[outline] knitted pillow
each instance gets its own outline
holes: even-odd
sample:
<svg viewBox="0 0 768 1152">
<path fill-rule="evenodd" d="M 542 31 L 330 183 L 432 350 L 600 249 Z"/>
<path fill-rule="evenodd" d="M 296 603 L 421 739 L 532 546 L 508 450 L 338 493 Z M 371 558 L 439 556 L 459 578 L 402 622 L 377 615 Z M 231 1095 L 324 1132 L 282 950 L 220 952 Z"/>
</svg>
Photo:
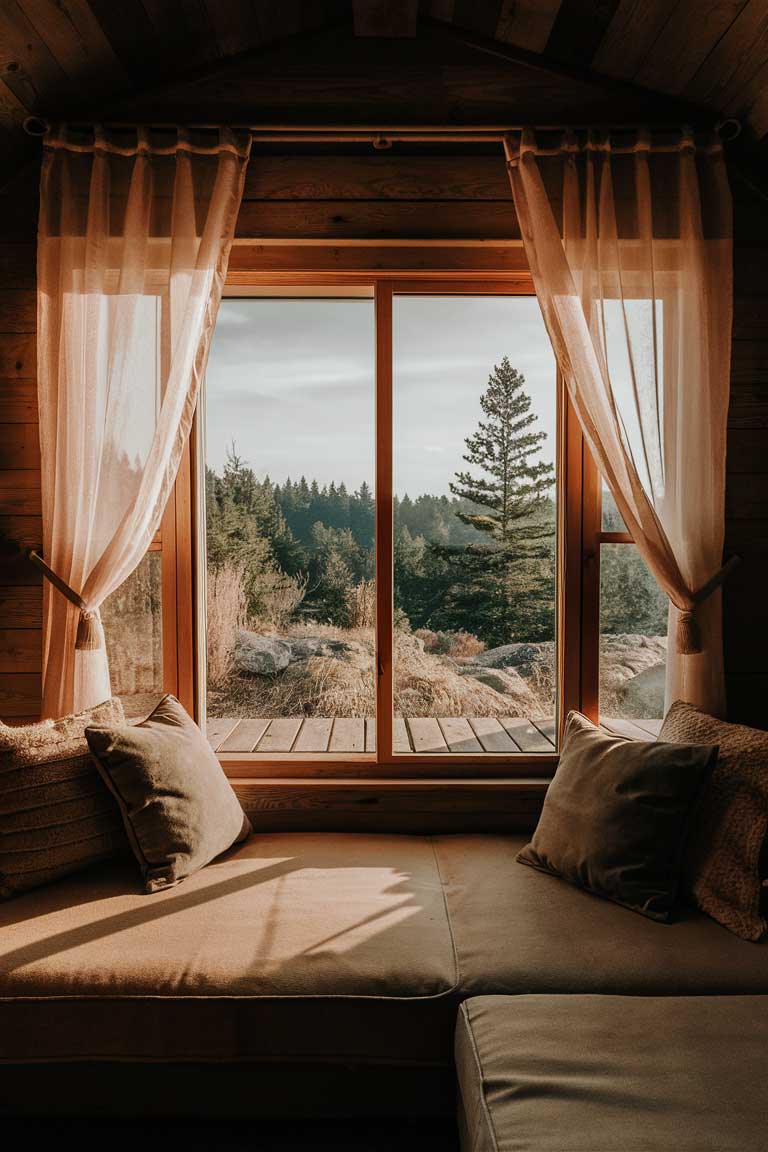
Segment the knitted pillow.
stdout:
<svg viewBox="0 0 768 1152">
<path fill-rule="evenodd" d="M 127 844 L 118 806 L 101 779 L 85 739 L 85 727 L 92 723 L 121 723 L 124 719 L 123 706 L 114 698 L 90 710 L 54 721 L 48 720 L 21 727 L 10 727 L 0 722 L 0 896 L 1 900 L 57 879 L 86 866 L 126 851 Z"/>
<path fill-rule="evenodd" d="M 679 700 L 669 709 L 658 738 L 666 742 L 709 743 L 719 745 L 719 758 L 705 786 L 692 828 L 686 868 L 689 886 L 698 907 L 738 935 L 748 940 L 758 940 L 768 928 L 768 732 L 718 720 Z"/>
</svg>

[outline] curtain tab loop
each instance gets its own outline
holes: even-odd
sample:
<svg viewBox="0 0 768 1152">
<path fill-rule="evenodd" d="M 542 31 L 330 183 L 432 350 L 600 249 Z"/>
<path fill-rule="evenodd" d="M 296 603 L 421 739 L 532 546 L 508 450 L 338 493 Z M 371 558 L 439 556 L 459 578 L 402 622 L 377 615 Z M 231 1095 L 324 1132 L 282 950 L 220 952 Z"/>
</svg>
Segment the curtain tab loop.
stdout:
<svg viewBox="0 0 768 1152">
<path fill-rule="evenodd" d="M 651 149 L 651 135 L 647 126 L 641 126 L 638 130 L 636 140 L 635 151 L 639 153 L 650 153 Z"/>
<path fill-rule="evenodd" d="M 75 650 L 84 651 L 97 650 L 101 648 L 103 631 L 100 616 L 98 609 L 93 610 L 81 609 L 78 623 L 75 646 Z"/>
<path fill-rule="evenodd" d="M 693 128 L 689 125 L 682 125 L 679 149 L 681 153 L 695 154 L 695 142 Z"/>
</svg>

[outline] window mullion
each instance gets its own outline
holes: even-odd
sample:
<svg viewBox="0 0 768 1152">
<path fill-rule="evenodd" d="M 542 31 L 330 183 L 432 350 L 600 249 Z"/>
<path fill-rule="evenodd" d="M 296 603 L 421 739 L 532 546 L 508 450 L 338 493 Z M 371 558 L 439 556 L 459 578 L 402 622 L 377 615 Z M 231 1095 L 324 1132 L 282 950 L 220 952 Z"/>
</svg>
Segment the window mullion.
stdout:
<svg viewBox="0 0 768 1152">
<path fill-rule="evenodd" d="M 375 286 L 376 330 L 376 527 L 375 545 L 376 599 L 376 741 L 378 763 L 388 763 L 392 760 L 393 738 L 393 488 L 392 383 L 392 284 L 379 280 Z"/>
</svg>

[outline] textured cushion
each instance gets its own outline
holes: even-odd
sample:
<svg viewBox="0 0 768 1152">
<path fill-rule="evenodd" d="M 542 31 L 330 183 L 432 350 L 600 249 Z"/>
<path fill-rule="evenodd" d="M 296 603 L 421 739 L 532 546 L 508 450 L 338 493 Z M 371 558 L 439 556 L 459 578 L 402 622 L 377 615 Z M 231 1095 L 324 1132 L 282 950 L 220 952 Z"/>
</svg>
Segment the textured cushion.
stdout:
<svg viewBox="0 0 768 1152">
<path fill-rule="evenodd" d="M 718 761 L 705 787 L 692 829 L 686 869 L 691 890 L 698 907 L 747 940 L 756 940 L 768 931 L 768 814 L 768 732 L 714 719 L 685 702 L 674 703 L 664 721 L 659 738 L 666 741 L 713 743 L 719 745 Z"/>
<path fill-rule="evenodd" d="M 607 734 L 574 711 L 567 718 L 559 765 L 547 793 L 533 840 L 520 852 L 519 862 L 553 874 L 654 919 L 667 920 L 676 904 L 680 887 L 687 832 L 692 808 L 717 753 L 713 747 L 637 741 Z"/>
<path fill-rule="evenodd" d="M 107 785 L 117 798 L 128 835 L 144 877 L 147 893 L 173 886 L 249 835 L 252 827 L 207 740 L 174 696 L 166 695 L 148 718 L 136 725 L 88 727 L 86 737 Z"/>
<path fill-rule="evenodd" d="M 559 993 L 610 993 L 634 995 L 737 994 L 768 993 L 768 937 L 756 944 L 745 942 L 697 910 L 684 906 L 675 922 L 667 924 L 656 922 L 535 870 L 518 866 L 514 857 L 526 841 L 519 835 L 466 834 L 434 838 L 457 948 L 461 987 L 465 994 L 546 992 Z"/>
<path fill-rule="evenodd" d="M 434 849 L 428 838 L 390 835 L 273 833 L 254 837 L 178 886 L 146 900 L 131 860 L 37 891 L 0 907 L 0 1058 L 7 1061 L 89 1059 L 318 1061 L 449 1065 L 456 1005 L 448 995 L 457 979 L 453 944 Z"/>
<path fill-rule="evenodd" d="M 697 997 L 525 996 L 475 998 L 463 1004 L 458 1017 L 455 1050 L 460 1093 L 459 1113 L 463 1152 L 646 1152 L 673 1149 L 678 1152 L 738 1152 L 765 1147 L 768 1124 L 768 1079 L 765 1075 L 765 1038 L 768 1031 L 768 997 Z"/>
<path fill-rule="evenodd" d="M 0 723 L 0 899 L 63 877 L 74 871 L 128 850 L 119 810 L 100 777 L 86 743 L 85 726 L 91 723 L 121 723 L 125 719 L 120 701 L 115 698 L 81 714 L 14 728 Z"/>
</svg>

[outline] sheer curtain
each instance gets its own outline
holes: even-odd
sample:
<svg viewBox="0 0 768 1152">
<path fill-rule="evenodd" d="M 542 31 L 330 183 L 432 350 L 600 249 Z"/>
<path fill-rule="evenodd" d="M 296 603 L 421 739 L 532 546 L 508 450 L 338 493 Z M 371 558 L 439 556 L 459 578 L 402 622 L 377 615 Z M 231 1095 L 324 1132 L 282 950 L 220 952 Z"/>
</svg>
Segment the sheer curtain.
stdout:
<svg viewBox="0 0 768 1152">
<path fill-rule="evenodd" d="M 43 547 L 45 560 L 72 598 L 46 582 L 44 604 L 43 715 L 56 716 L 86 708 L 110 696 L 110 680 L 99 607 L 140 563 L 159 525 L 191 424 L 227 268 L 250 147 L 250 135 L 222 129 L 216 137 L 193 137 L 181 130 L 156 136 L 142 129 L 108 134 L 97 128 L 89 139 L 59 128 L 45 139 L 38 245 L 38 385 L 42 466 Z"/>
<path fill-rule="evenodd" d="M 530 129 L 509 137 L 505 145 L 512 190 L 527 256 L 550 339 L 588 445 L 643 558 L 670 600 L 666 703 L 681 697 L 716 715 L 724 710 L 720 591 L 724 525 L 725 461 L 732 311 L 732 205 L 719 140 L 695 140 L 688 130 L 662 139 L 641 131 L 620 139 L 603 135 L 566 133 L 545 148 Z"/>
</svg>

